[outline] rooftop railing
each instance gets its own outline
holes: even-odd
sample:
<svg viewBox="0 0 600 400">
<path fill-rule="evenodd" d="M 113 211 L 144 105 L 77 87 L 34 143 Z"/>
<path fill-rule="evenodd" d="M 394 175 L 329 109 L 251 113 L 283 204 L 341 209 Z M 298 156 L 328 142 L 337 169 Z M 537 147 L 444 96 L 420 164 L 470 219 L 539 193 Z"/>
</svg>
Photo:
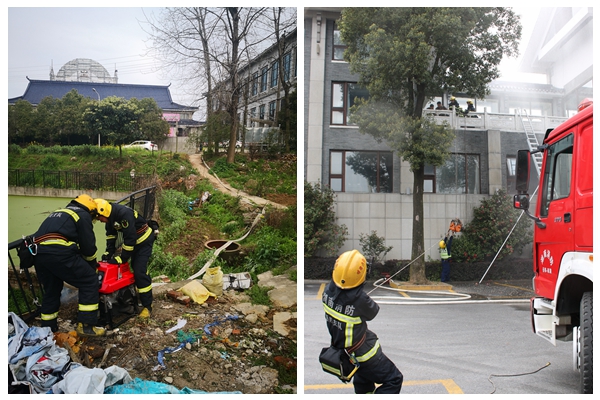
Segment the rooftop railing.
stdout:
<svg viewBox="0 0 600 400">
<path fill-rule="evenodd" d="M 470 112 L 464 116 L 458 115 L 454 110 L 437 110 L 425 109 L 422 114 L 433 117 L 438 122 L 446 121 L 453 129 L 468 129 L 487 130 L 494 129 L 506 131 L 524 132 L 523 121 L 521 116 L 518 114 L 478 112 Z M 553 129 L 569 118 L 564 117 L 544 116 L 532 116 L 530 115 L 523 118 L 530 123 L 536 133 L 545 133 L 547 129 Z"/>
</svg>

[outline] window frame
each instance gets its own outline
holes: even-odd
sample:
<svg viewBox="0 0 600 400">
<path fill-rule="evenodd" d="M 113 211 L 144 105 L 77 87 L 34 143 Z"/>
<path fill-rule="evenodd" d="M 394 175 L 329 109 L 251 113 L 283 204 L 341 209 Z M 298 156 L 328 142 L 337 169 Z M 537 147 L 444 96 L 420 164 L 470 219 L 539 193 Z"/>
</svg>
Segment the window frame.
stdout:
<svg viewBox="0 0 600 400">
<path fill-rule="evenodd" d="M 349 121 L 350 113 L 350 98 L 349 98 L 352 85 L 356 85 L 356 89 L 362 90 L 366 90 L 358 85 L 356 82 L 333 81 L 331 82 L 330 109 L 330 126 L 349 126 L 356 127 L 357 125 L 352 123 Z M 342 102 L 341 106 L 334 106 L 334 94 L 337 92 L 335 88 L 337 84 L 343 87 L 341 103 Z M 338 123 L 334 121 L 334 113 L 340 113 L 341 111 L 342 117 L 342 122 Z"/>
<path fill-rule="evenodd" d="M 258 82 L 259 76 L 259 72 L 257 71 L 253 73 L 252 80 L 251 96 L 256 96 L 258 93 L 258 87 L 259 83 Z"/>
<path fill-rule="evenodd" d="M 260 90 L 261 93 L 267 90 L 268 88 L 268 67 L 266 66 L 264 66 L 261 70 Z"/>
<path fill-rule="evenodd" d="M 365 150 L 330 150 L 329 155 L 329 187 L 336 192 L 346 193 L 346 168 L 347 153 L 374 153 L 377 155 L 376 190 L 375 192 L 347 192 L 348 193 L 393 193 L 394 184 L 393 180 L 394 176 L 393 167 L 393 151 Z M 381 191 L 382 187 L 381 164 L 381 158 L 384 154 L 391 157 L 392 167 L 389 173 L 389 177 L 390 187 L 389 191 Z M 341 154 L 341 173 L 332 173 L 332 162 L 334 153 L 337 154 Z M 341 181 L 340 190 L 335 190 L 331 180 L 338 179 Z"/>
<path fill-rule="evenodd" d="M 271 71 L 270 75 L 271 75 L 270 83 L 270 87 L 272 88 L 277 86 L 279 81 L 279 62 L 278 60 L 274 62 L 273 62 L 271 66 Z"/>
<path fill-rule="evenodd" d="M 456 194 L 460 195 L 471 194 L 482 194 L 481 178 L 482 180 L 481 171 L 481 155 L 476 153 L 453 153 L 451 157 L 458 157 L 456 156 L 464 157 L 464 171 L 462 171 L 465 180 L 462 188 L 463 192 L 459 193 L 438 192 L 438 183 L 440 180 L 438 176 L 438 166 L 432 166 L 434 170 L 433 175 L 433 191 L 425 191 L 425 188 L 423 188 L 424 193 L 437 194 Z M 477 191 L 473 193 L 469 192 L 469 173 L 468 166 L 469 156 L 473 157 L 477 157 L 477 166 L 479 170 L 477 174 L 478 176 L 478 180 L 475 187 L 476 187 Z M 432 174 L 427 174 L 423 176 L 427 179 L 432 177 Z"/>
<path fill-rule="evenodd" d="M 268 103 L 268 119 L 272 121 L 275 121 L 276 113 L 276 101 L 272 101 Z"/>
<path fill-rule="evenodd" d="M 336 31 L 337 33 L 337 37 L 339 38 L 339 42 L 342 43 L 341 38 L 339 34 L 339 30 L 337 28 L 337 24 L 334 22 L 332 34 L 332 61 L 345 62 L 343 55 L 348 46 L 344 44 L 341 44 L 337 43 L 336 45 Z M 343 50 L 342 53 L 342 57 L 337 59 L 336 54 L 336 50 L 341 50 L 339 49 Z"/>
</svg>

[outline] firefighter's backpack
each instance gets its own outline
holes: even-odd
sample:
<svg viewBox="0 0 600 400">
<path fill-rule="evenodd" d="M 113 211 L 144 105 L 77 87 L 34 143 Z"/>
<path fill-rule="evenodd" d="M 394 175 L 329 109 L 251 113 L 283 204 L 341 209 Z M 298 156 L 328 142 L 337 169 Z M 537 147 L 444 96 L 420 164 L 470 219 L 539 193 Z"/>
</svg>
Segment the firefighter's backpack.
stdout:
<svg viewBox="0 0 600 400">
<path fill-rule="evenodd" d="M 335 376 L 345 383 L 350 382 L 354 374 L 355 374 L 359 367 L 358 363 L 353 364 L 348 354 L 345 349 L 341 349 L 331 346 L 326 348 L 322 348 L 319 358 L 320 363 L 324 372 L 331 374 Z"/>
</svg>

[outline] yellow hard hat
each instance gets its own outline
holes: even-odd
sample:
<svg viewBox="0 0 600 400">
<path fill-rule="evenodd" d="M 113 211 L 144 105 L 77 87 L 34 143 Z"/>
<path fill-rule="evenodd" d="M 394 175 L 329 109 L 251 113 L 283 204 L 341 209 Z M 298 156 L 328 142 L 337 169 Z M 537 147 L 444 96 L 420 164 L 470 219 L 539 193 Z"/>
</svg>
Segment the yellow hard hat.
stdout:
<svg viewBox="0 0 600 400">
<path fill-rule="evenodd" d="M 455 100 L 455 97 L 453 96 L 449 98 L 451 99 L 449 100 Z"/>
<path fill-rule="evenodd" d="M 99 215 L 107 218 L 110 216 L 112 208 L 111 204 L 107 201 L 103 199 L 99 198 L 95 199 L 94 200 L 94 201 L 97 205 L 97 210 Z"/>
<path fill-rule="evenodd" d="M 343 289 L 349 289 L 357 287 L 365 281 L 367 270 L 367 262 L 364 256 L 357 250 L 351 250 L 341 254 L 336 261 L 332 276 L 334 283 L 339 287 Z"/>
<path fill-rule="evenodd" d="M 439 247 L 442 249 L 446 248 L 446 242 L 443 240 L 442 239 L 439 243 Z"/>
<path fill-rule="evenodd" d="M 95 202 L 90 196 L 86 194 L 84 194 L 77 196 L 74 200 L 74 201 L 83 206 L 87 208 L 89 212 L 93 215 L 95 215 L 97 210 L 97 206 Z"/>
<path fill-rule="evenodd" d="M 471 100 L 467 100 L 468 105 L 469 104 L 472 104 L 474 102 Z"/>
</svg>

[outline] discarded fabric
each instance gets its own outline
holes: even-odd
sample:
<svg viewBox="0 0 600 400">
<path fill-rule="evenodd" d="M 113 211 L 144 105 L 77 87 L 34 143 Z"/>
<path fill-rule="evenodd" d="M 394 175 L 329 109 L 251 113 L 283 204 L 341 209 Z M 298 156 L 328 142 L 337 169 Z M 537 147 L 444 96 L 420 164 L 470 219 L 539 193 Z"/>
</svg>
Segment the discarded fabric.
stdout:
<svg viewBox="0 0 600 400">
<path fill-rule="evenodd" d="M 207 335 L 212 335 L 211 331 L 208 329 L 213 326 L 219 325 L 224 322 L 231 320 L 235 320 L 239 319 L 239 316 L 235 315 L 232 316 L 229 316 L 224 319 L 220 321 L 216 321 L 212 323 L 205 325 L 204 330 Z"/>
<path fill-rule="evenodd" d="M 178 319 L 178 320 L 177 324 L 173 327 L 167 330 L 166 333 L 170 333 L 182 328 L 186 325 L 187 321 L 186 319 Z"/>
</svg>

